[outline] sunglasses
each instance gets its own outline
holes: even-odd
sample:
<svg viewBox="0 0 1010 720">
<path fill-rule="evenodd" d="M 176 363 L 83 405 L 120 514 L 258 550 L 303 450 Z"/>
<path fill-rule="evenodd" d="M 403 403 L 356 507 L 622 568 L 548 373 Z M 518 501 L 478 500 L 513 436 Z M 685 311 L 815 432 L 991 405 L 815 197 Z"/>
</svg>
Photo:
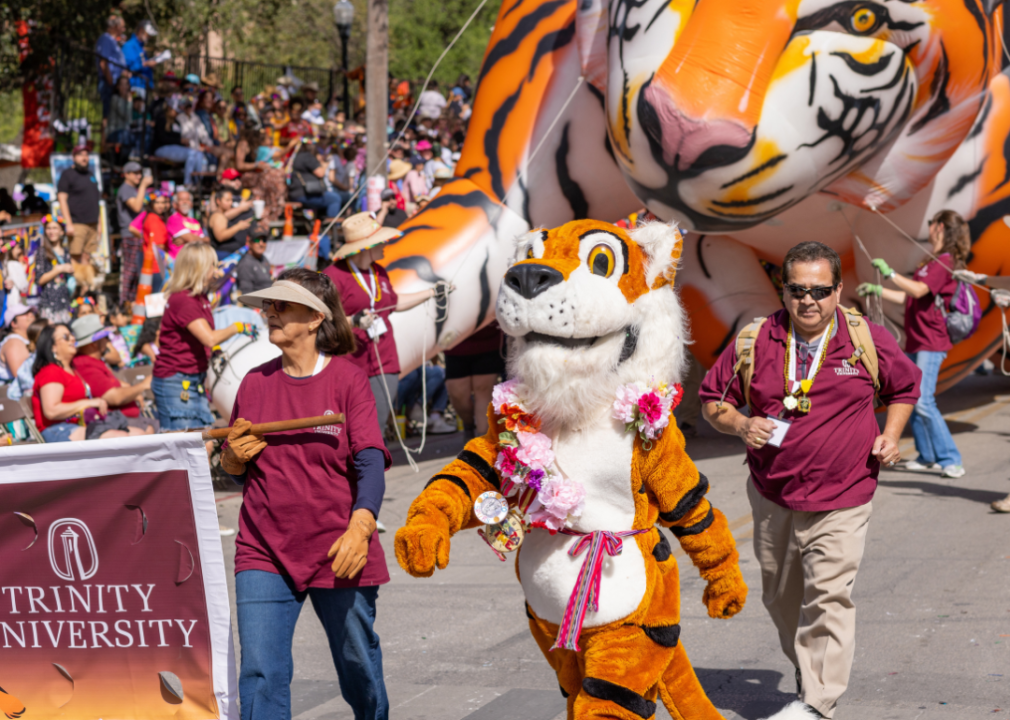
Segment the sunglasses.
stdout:
<svg viewBox="0 0 1010 720">
<path fill-rule="evenodd" d="M 819 301 L 826 299 L 837 289 L 837 285 L 820 287 L 806 288 L 794 284 L 788 283 L 784 285 L 790 295 L 797 299 L 802 299 L 805 295 L 809 294 L 812 300 Z"/>
<path fill-rule="evenodd" d="M 62 334 L 64 335 L 54 336 L 54 340 L 64 342 L 74 342 L 72 335 L 68 334 Z"/>
<path fill-rule="evenodd" d="M 255 238 L 250 241 L 250 244 L 266 244 L 267 241 L 266 238 Z"/>
<path fill-rule="evenodd" d="M 284 313 L 291 307 L 299 303 L 273 299 L 265 299 L 261 301 L 263 310 L 271 308 L 278 313 Z"/>
</svg>

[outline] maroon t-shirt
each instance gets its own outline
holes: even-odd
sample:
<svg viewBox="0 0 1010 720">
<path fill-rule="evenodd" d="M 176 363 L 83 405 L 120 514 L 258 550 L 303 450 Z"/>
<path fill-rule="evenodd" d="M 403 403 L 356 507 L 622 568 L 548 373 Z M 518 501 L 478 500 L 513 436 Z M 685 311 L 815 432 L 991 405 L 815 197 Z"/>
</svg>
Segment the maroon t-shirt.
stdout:
<svg viewBox="0 0 1010 720">
<path fill-rule="evenodd" d="M 395 310 L 398 297 L 394 291 L 386 270 L 380 265 L 373 263 L 375 281 L 378 286 L 374 306 L 369 296 L 350 268 L 347 260 L 341 260 L 323 270 L 336 285 L 345 313 L 349 318 L 363 310 L 375 308 L 375 315 L 383 317 L 388 330 L 378 338 L 378 349 L 382 364 L 381 371 L 372 341 L 365 330 L 354 328 L 358 348 L 351 358 L 369 377 L 400 372 L 400 365 L 390 317 Z M 368 271 L 361 271 L 362 279 L 365 284 L 371 286 L 372 278 Z"/>
<path fill-rule="evenodd" d="M 310 429 L 275 433 L 265 436 L 268 445 L 247 467 L 236 547 L 235 572 L 254 569 L 290 576 L 299 592 L 309 587 L 332 588 L 380 585 L 390 580 L 377 532 L 371 537 L 367 564 L 355 579 L 335 579 L 327 553 L 335 540 L 346 531 L 357 494 L 353 457 L 363 449 L 376 447 L 384 452 L 387 469 L 392 462 L 376 420 L 375 402 L 366 375 L 346 357 L 334 357 L 318 375 L 294 379 L 282 371 L 280 357 L 254 369 L 244 377 L 237 394 L 231 419 L 243 418 L 256 423 L 343 413 L 346 422 Z"/>
<path fill-rule="evenodd" d="M 936 295 L 941 296 L 946 306 L 955 292 L 957 284 L 951 273 L 954 263 L 950 254 L 944 253 L 936 260 L 931 260 L 919 267 L 911 278 L 924 283 L 929 287 L 930 292 L 918 299 L 908 295 L 906 299 L 905 313 L 906 351 L 910 353 L 922 350 L 944 352 L 951 350 L 953 346 L 946 326 L 946 322 L 942 312 L 936 305 Z"/>
<path fill-rule="evenodd" d="M 102 360 L 87 356 L 76 355 L 71 362 L 73 368 L 91 388 L 93 397 L 100 398 L 111 389 L 122 387 L 121 383 Z M 117 406 L 109 406 L 110 411 L 116 410 L 121 411 L 126 417 L 139 417 L 140 411 L 138 405 L 134 402 L 125 405 Z"/>
<path fill-rule="evenodd" d="M 880 464 L 870 452 L 879 430 L 874 413 L 874 386 L 868 373 L 860 361 L 851 366 L 847 359 L 855 352 L 840 311 L 836 313 L 837 332 L 828 342 L 825 359 L 809 395 L 812 405 L 809 414 L 783 410 L 785 354 L 788 341 L 788 315 L 784 309 L 770 316 L 763 325 L 754 346 L 755 370 L 750 389 L 752 415 L 763 417 L 781 417 L 792 422 L 780 449 L 767 444 L 759 450 L 747 448 L 747 460 L 756 489 L 766 498 L 791 510 L 819 512 L 859 506 L 873 499 Z M 884 403 L 914 404 L 918 400 L 921 372 L 900 349 L 892 336 L 883 327 L 868 323 L 879 360 L 880 397 Z M 740 378 L 734 379 L 733 367 L 737 361 L 734 341 L 727 347 L 701 384 L 700 397 L 702 403 L 717 402 L 732 378 L 726 402 L 738 408 L 745 405 Z"/>
<path fill-rule="evenodd" d="M 204 296 L 195 296 L 183 291 L 171 293 L 168 299 L 160 328 L 160 351 L 156 359 L 153 370 L 153 376 L 159 378 L 168 378 L 177 373 L 190 374 L 204 373 L 207 369 L 210 349 L 204 346 L 187 328 L 188 324 L 202 317 L 207 321 L 212 330 L 215 326 L 210 301 Z"/>
</svg>

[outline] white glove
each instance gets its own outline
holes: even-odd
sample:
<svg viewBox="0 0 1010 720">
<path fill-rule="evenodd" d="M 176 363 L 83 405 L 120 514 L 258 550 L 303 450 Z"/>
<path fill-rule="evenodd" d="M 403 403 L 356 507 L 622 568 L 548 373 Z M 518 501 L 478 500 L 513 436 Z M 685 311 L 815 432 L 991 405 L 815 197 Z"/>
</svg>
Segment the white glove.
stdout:
<svg viewBox="0 0 1010 720">
<path fill-rule="evenodd" d="M 962 270 L 955 270 L 953 273 L 954 278 L 959 281 L 977 284 L 982 284 L 986 279 L 988 275 L 973 272 L 969 270 L 964 269 Z"/>
<path fill-rule="evenodd" d="M 1002 289 L 995 289 L 991 291 L 991 297 L 994 303 L 1001 308 L 1005 309 L 1010 307 L 1010 291 Z"/>
</svg>

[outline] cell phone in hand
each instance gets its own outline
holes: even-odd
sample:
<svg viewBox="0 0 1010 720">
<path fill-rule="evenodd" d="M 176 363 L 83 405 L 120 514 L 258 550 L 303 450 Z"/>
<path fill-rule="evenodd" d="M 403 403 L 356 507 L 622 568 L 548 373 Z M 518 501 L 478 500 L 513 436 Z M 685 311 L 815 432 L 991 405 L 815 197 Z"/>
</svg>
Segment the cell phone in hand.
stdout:
<svg viewBox="0 0 1010 720">
<path fill-rule="evenodd" d="M 152 176 L 152 172 L 151 168 L 145 167 L 142 170 L 142 176 L 146 178 L 151 178 Z"/>
</svg>

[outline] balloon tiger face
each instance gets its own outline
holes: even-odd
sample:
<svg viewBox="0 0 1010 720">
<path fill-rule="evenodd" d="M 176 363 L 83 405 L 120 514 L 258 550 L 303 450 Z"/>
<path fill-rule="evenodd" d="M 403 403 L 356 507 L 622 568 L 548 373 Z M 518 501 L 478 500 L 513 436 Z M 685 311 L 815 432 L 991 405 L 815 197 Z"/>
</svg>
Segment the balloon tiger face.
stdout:
<svg viewBox="0 0 1010 720">
<path fill-rule="evenodd" d="M 549 422 L 552 418 L 566 425 L 576 420 L 595 421 L 596 408 L 611 404 L 618 385 L 639 380 L 679 382 L 687 340 L 684 316 L 672 285 L 681 248 L 681 237 L 675 227 L 656 222 L 629 232 L 608 223 L 582 219 L 551 230 L 535 230 L 519 238 L 515 258 L 500 287 L 496 312 L 499 325 L 511 338 L 508 363 L 512 375 L 522 378 L 539 405 L 532 410 Z"/>
<path fill-rule="evenodd" d="M 657 215 L 701 232 L 729 232 L 757 225 L 822 189 L 851 203 L 890 209 L 899 205 L 928 184 L 970 131 L 991 75 L 999 70 L 994 0 L 711 0 L 590 0 L 579 5 L 580 41 L 590 81 L 605 90 L 608 128 L 614 154 L 634 191 Z M 606 53 L 606 77 L 593 74 L 592 54 Z M 605 17 L 610 43 L 596 42 Z"/>
</svg>

